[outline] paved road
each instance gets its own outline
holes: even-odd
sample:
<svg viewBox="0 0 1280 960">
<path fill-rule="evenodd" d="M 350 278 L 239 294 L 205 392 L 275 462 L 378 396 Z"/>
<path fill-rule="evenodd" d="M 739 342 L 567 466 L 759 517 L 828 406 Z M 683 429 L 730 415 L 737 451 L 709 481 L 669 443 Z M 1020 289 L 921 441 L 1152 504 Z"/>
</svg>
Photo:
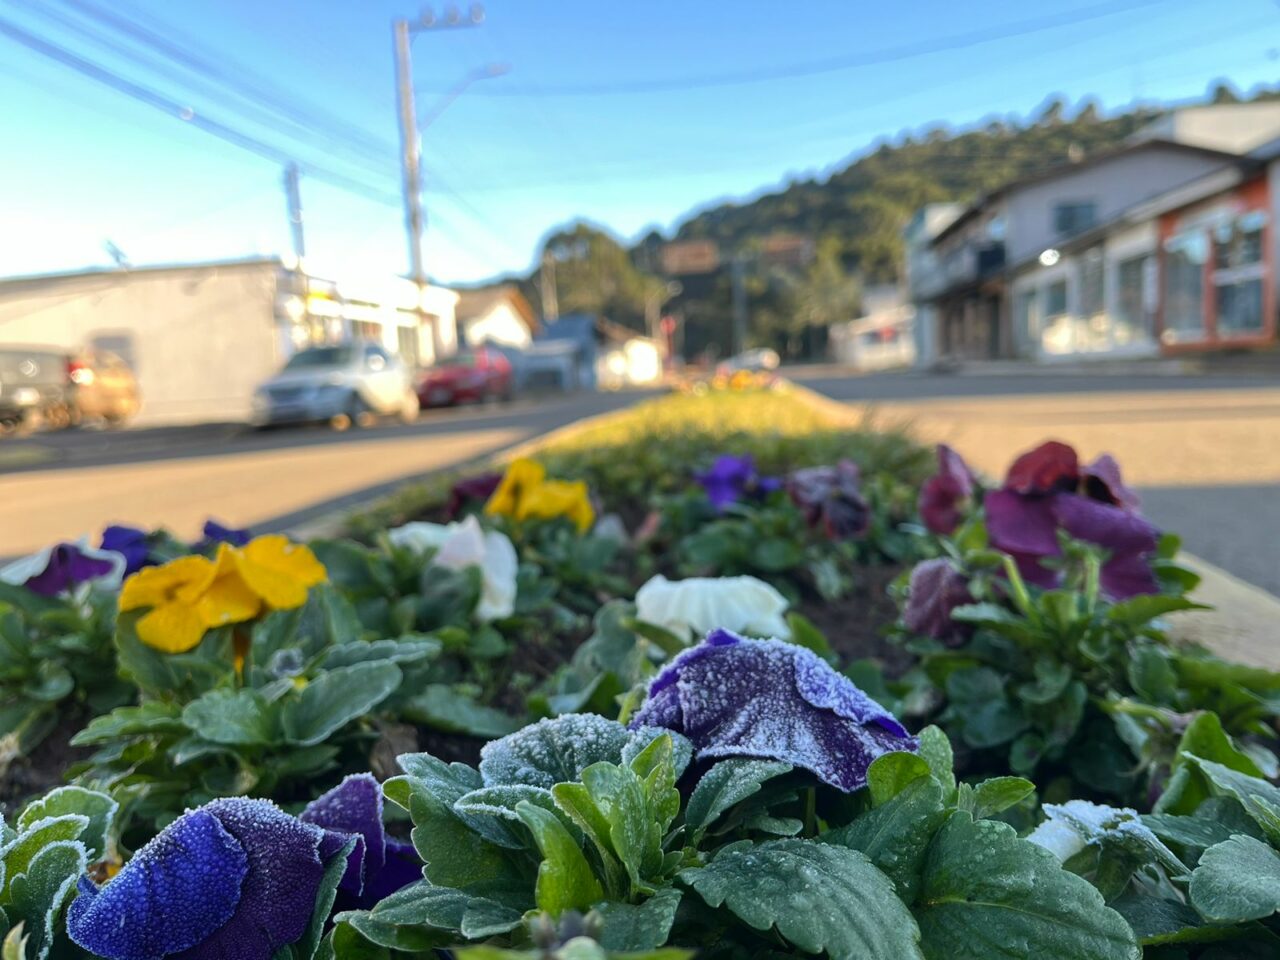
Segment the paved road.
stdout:
<svg viewBox="0 0 1280 960">
<path fill-rule="evenodd" d="M 1243 579 L 1280 596 L 1280 381 L 1276 377 L 1063 375 L 876 375 L 856 377 L 815 370 L 801 372 L 797 379 L 828 397 L 872 409 L 877 423 L 905 423 L 923 438 L 951 442 L 985 473 L 998 477 L 1014 455 L 1051 436 L 1075 444 L 1086 457 L 1108 450 L 1119 457 L 1127 477 L 1143 494 L 1145 511 L 1158 524 L 1181 535 L 1188 550 Z"/>
<path fill-rule="evenodd" d="M 642 393 L 580 395 L 504 407 L 433 412 L 414 425 L 389 425 L 337 434 L 322 428 L 253 433 L 231 425 L 131 430 L 112 433 L 64 433 L 0 443 L 10 459 L 0 461 L 0 557 L 19 555 L 57 540 L 99 531 L 110 522 L 167 527 L 180 536 L 194 536 L 209 515 L 231 525 L 270 530 L 290 526 L 430 471 L 481 457 L 580 419 L 631 405 Z"/>
</svg>

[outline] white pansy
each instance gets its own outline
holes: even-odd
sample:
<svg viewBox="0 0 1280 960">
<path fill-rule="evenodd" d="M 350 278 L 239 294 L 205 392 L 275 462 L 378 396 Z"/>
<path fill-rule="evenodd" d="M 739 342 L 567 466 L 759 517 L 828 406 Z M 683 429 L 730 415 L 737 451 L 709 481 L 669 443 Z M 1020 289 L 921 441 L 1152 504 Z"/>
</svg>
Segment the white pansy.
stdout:
<svg viewBox="0 0 1280 960">
<path fill-rule="evenodd" d="M 1060 861 L 1064 862 L 1084 849 L 1087 843 L 1086 839 L 1071 823 L 1056 819 L 1047 819 L 1036 827 L 1026 838 L 1030 842 L 1054 854 Z"/>
<path fill-rule="evenodd" d="M 517 593 L 518 557 L 510 539 L 500 532 L 483 530 L 475 516 L 469 516 L 464 521 L 445 525 L 422 522 L 414 522 L 389 531 L 388 538 L 394 545 L 422 553 L 432 549 L 436 551 L 431 564 L 457 570 L 473 566 L 481 569 L 482 579 L 481 593 L 475 612 L 477 619 L 486 622 L 512 616 Z"/>
<path fill-rule="evenodd" d="M 661 627 L 686 640 L 700 638 L 713 629 L 719 628 L 757 637 L 790 638 L 790 631 L 784 616 L 788 603 L 785 597 L 769 584 L 750 576 L 711 578 L 692 578 L 673 582 L 658 574 L 647 582 L 636 593 L 637 618 Z"/>
<path fill-rule="evenodd" d="M 12 562 L 0 569 L 0 582 L 15 585 L 23 585 L 46 570 L 57 543 Z M 65 541 L 89 559 L 108 561 L 113 568 L 107 573 L 91 581 L 111 589 L 121 586 L 126 565 L 126 558 L 121 553 L 90 547 L 87 535 L 73 541 Z"/>
</svg>

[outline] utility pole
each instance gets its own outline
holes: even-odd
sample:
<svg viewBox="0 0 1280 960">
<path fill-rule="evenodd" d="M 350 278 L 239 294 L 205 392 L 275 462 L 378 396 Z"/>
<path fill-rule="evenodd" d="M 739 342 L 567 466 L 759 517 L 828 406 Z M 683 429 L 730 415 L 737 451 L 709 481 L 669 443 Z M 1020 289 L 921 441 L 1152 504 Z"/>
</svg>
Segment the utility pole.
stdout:
<svg viewBox="0 0 1280 960">
<path fill-rule="evenodd" d="M 556 277 L 556 261 L 550 250 L 544 250 L 542 260 L 540 275 L 540 288 L 543 318 L 547 322 L 555 322 L 559 317 L 557 284 Z"/>
<path fill-rule="evenodd" d="M 746 286 L 746 274 L 747 256 L 740 252 L 733 254 L 731 262 L 732 318 L 732 356 L 739 354 L 745 349 L 745 340 L 748 323 L 748 306 Z"/>
<path fill-rule="evenodd" d="M 284 186 L 294 254 L 300 266 L 305 256 L 305 246 L 302 208 L 300 194 L 299 170 L 295 161 L 287 165 L 284 174 Z"/>
<path fill-rule="evenodd" d="M 483 8 L 477 3 L 470 8 L 468 16 L 464 18 L 456 6 L 449 6 L 440 20 L 428 8 L 418 20 L 397 19 L 392 23 L 402 151 L 403 184 L 411 279 L 417 290 L 416 310 L 419 316 L 419 327 L 427 319 L 422 302 L 427 283 L 422 251 L 423 215 L 421 201 L 422 184 L 421 165 L 421 147 L 412 76 L 411 47 L 412 38 L 418 33 L 430 30 L 478 27 L 483 20 Z M 438 318 L 432 322 L 433 361 L 438 360 L 443 352 L 444 345 Z"/>
</svg>

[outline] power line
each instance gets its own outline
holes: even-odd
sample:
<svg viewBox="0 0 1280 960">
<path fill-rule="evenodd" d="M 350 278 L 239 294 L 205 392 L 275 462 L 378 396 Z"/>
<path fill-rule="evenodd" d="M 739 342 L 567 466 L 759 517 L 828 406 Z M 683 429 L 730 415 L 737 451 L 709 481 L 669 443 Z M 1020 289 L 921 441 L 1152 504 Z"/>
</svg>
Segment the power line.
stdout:
<svg viewBox="0 0 1280 960">
<path fill-rule="evenodd" d="M 89 78 L 250 152 L 278 163 L 286 163 L 294 159 L 290 153 L 218 121 L 195 112 L 191 108 L 149 88 L 121 76 L 94 62 L 27 31 L 11 21 L 0 17 L 0 32 L 12 40 Z M 399 207 L 399 201 L 396 195 L 321 165 L 308 163 L 303 166 L 312 177 L 379 203 Z"/>
<path fill-rule="evenodd" d="M 1122 5 L 1112 1 L 1084 8 L 1015 22 L 1002 29 L 974 30 L 937 39 L 773 68 L 698 75 L 676 78 L 595 83 L 530 86 L 506 85 L 478 92 L 478 96 L 496 97 L 519 96 L 581 96 L 635 94 L 695 90 L 815 76 L 861 67 L 879 65 L 937 53 L 954 51 L 986 43 L 1074 25 L 1167 2 L 1169 0 L 1140 0 Z"/>
</svg>

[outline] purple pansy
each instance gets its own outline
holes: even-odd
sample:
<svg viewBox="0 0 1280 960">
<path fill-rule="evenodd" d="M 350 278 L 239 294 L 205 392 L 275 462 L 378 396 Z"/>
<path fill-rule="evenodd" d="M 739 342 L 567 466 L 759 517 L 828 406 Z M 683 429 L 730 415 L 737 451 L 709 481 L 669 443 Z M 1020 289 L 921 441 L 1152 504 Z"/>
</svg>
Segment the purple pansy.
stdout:
<svg viewBox="0 0 1280 960">
<path fill-rule="evenodd" d="M 367 908 L 412 882 L 422 879 L 421 864 L 412 845 L 386 836 L 383 823 L 383 796 L 380 784 L 370 773 L 350 775 L 338 785 L 308 805 L 299 816 L 300 820 L 340 834 L 357 836 L 358 842 L 349 857 L 348 867 L 339 885 L 339 908 Z"/>
<path fill-rule="evenodd" d="M 465 478 L 452 486 L 446 508 L 446 517 L 450 520 L 458 519 L 469 506 L 482 505 L 489 500 L 502 481 L 503 473 L 484 473 Z"/>
<path fill-rule="evenodd" d="M 845 540 L 857 537 L 866 531 L 870 517 L 870 510 L 860 491 L 860 474 L 857 465 L 847 459 L 833 466 L 820 466 L 796 470 L 787 478 L 787 489 L 792 499 L 802 510 L 810 526 L 820 526 L 831 540 Z"/>
<path fill-rule="evenodd" d="M 1160 590 L 1148 557 L 1156 550 L 1160 532 L 1137 512 L 1138 497 L 1123 484 L 1117 462 L 1107 454 L 1081 468 L 1075 451 L 1065 444 L 1052 440 L 1019 457 L 1010 468 L 1003 488 L 986 493 L 984 503 L 990 545 L 1013 556 L 1024 578 L 1038 586 L 1053 587 L 1061 580 L 1058 572 L 1042 562 L 1060 555 L 1059 530 L 1074 538 L 1103 548 L 1109 553 L 1099 575 L 1102 592 L 1115 601 Z"/>
<path fill-rule="evenodd" d="M 683 733 L 692 743 L 698 760 L 747 757 L 782 761 L 811 772 L 822 781 L 847 793 L 865 786 L 868 766 L 879 756 L 894 751 L 916 751 L 918 743 L 892 715 L 810 650 L 777 640 L 748 640 L 724 630 L 713 630 L 699 646 L 681 652 L 651 683 L 645 705 L 630 719 L 631 730 L 650 725 Z"/>
<path fill-rule="evenodd" d="M 122 568 L 122 564 L 108 557 L 94 556 L 80 545 L 71 543 L 60 543 L 49 551 L 49 558 L 40 571 L 33 573 L 24 583 L 27 589 L 42 596 L 56 596 L 89 581 L 111 576 Z"/>
<path fill-rule="evenodd" d="M 125 574 L 130 575 L 153 563 L 150 556 L 149 534 L 144 530 L 123 525 L 111 525 L 104 529 L 101 541 L 101 549 L 116 552 L 125 558 Z"/>
<path fill-rule="evenodd" d="M 193 548 L 198 552 L 206 552 L 215 548 L 222 542 L 234 547 L 242 547 L 248 544 L 252 538 L 251 530 L 227 527 L 212 519 L 207 519 L 203 527 L 203 537 Z"/>
<path fill-rule="evenodd" d="M 116 876 L 100 887 L 87 877 L 80 880 L 78 895 L 67 910 L 67 931 L 73 942 L 93 954 L 112 960 L 160 960 L 168 956 L 189 960 L 269 960 L 280 948 L 301 938 L 309 927 L 325 869 L 322 857 L 341 847 L 332 834 L 284 813 L 268 800 L 229 798 L 214 801 L 177 819 L 137 852 Z"/>
<path fill-rule="evenodd" d="M 950 535 L 958 528 L 962 520 L 964 510 L 970 503 L 977 485 L 976 477 L 961 456 L 953 448 L 941 443 L 936 447 L 939 466 L 938 472 L 923 484 L 918 502 L 918 509 L 925 525 L 931 532 L 941 535 Z"/>
<path fill-rule="evenodd" d="M 782 480 L 772 477 L 762 477 L 757 473 L 754 458 L 750 455 L 727 455 L 718 456 L 709 470 L 694 475 L 696 480 L 704 489 L 711 504 L 718 510 L 722 510 L 749 497 L 762 497 L 781 488 Z"/>
<path fill-rule="evenodd" d="M 950 647 L 963 643 L 971 632 L 969 625 L 952 621 L 951 614 L 955 608 L 975 602 L 968 589 L 968 580 L 947 557 L 922 561 L 913 569 L 910 578 L 908 597 L 903 614 L 903 624 L 912 632 L 939 640 Z"/>
</svg>

